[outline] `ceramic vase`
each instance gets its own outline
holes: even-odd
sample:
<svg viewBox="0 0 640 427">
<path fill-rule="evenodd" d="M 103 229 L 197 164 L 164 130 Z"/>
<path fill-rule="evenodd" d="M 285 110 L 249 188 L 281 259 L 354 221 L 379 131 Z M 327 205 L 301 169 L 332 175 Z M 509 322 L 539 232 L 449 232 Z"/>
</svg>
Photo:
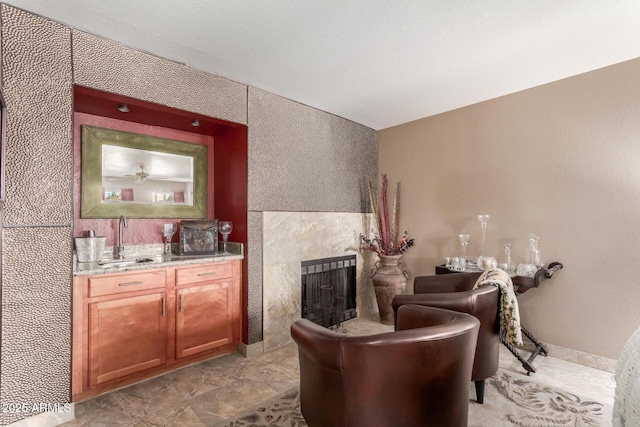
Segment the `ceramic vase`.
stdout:
<svg viewBox="0 0 640 427">
<path fill-rule="evenodd" d="M 379 259 L 375 262 L 375 267 L 372 271 L 372 279 L 381 321 L 382 324 L 394 325 L 394 316 L 392 306 L 393 296 L 404 293 L 407 285 L 408 273 L 404 268 L 404 264 L 401 260 L 402 255 L 379 255 Z"/>
</svg>

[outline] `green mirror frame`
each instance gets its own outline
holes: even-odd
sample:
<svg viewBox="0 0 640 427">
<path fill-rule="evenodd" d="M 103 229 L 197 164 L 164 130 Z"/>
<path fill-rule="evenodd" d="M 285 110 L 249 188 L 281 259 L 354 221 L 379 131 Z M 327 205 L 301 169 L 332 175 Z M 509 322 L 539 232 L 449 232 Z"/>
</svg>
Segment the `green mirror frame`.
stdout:
<svg viewBox="0 0 640 427">
<path fill-rule="evenodd" d="M 207 146 L 203 145 L 166 139 L 146 135 L 82 125 L 81 202 L 81 218 L 117 218 L 121 215 L 132 218 L 206 218 L 207 212 L 207 185 L 208 179 Z M 119 146 L 149 151 L 159 152 L 193 157 L 194 172 L 193 193 L 193 205 L 162 205 L 127 203 L 102 203 L 102 148 L 103 144 Z"/>
</svg>

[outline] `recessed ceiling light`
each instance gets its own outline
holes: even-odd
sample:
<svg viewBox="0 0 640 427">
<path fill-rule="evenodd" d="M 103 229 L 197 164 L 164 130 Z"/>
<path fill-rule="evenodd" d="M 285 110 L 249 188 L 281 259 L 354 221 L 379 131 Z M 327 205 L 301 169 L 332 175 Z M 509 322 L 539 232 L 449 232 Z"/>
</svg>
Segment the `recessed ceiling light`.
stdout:
<svg viewBox="0 0 640 427">
<path fill-rule="evenodd" d="M 200 124 L 199 120 L 195 119 L 191 122 L 192 127 L 193 126 L 196 127 L 200 126 Z"/>
<path fill-rule="evenodd" d="M 120 106 L 119 104 L 118 110 L 124 113 L 128 113 L 130 111 L 127 105 L 125 104 L 121 104 Z"/>
</svg>

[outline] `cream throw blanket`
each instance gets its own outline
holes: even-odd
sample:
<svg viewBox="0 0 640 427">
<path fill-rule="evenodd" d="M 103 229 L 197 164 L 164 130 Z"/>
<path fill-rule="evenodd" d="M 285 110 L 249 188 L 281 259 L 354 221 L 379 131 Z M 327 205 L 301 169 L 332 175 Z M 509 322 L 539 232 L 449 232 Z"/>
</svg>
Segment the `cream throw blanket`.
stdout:
<svg viewBox="0 0 640 427">
<path fill-rule="evenodd" d="M 500 301 L 499 306 L 500 328 L 500 333 L 506 342 L 515 346 L 519 346 L 523 344 L 518 305 L 511 277 L 504 271 L 497 268 L 487 270 L 480 275 L 475 284 L 473 289 L 488 285 L 496 286 L 500 288 Z"/>
<path fill-rule="evenodd" d="M 613 410 L 613 427 L 627 427 L 640 426 L 640 329 L 638 329 L 630 338 L 625 345 L 617 362 L 615 375 L 616 385 Z"/>
</svg>

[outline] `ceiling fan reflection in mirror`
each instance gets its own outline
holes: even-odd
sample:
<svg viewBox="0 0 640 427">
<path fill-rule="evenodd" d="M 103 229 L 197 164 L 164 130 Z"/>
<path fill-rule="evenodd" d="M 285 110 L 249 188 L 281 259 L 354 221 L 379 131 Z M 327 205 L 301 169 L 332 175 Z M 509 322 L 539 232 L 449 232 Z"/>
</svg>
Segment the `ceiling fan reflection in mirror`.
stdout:
<svg viewBox="0 0 640 427">
<path fill-rule="evenodd" d="M 149 175 L 149 174 L 144 171 L 145 165 L 141 163 L 139 166 L 141 170 L 140 172 L 135 173 L 135 175 L 130 174 L 124 175 L 127 176 L 135 176 L 134 184 L 140 184 L 144 183 L 147 179 Z"/>
<path fill-rule="evenodd" d="M 141 184 L 146 181 L 149 174 L 144 172 L 144 164 L 140 164 L 141 172 L 135 173 L 136 177 L 134 182 L 137 184 Z"/>
<path fill-rule="evenodd" d="M 129 173 L 119 176 L 109 176 L 105 175 L 105 179 L 110 182 L 114 182 L 124 180 L 132 180 L 136 184 L 141 184 L 147 181 L 175 181 L 176 179 L 165 176 L 153 175 L 146 171 L 147 166 L 145 163 L 141 163 L 136 166 L 141 170 L 135 173 Z"/>
<path fill-rule="evenodd" d="M 136 172 L 135 174 L 127 174 L 123 176 L 135 178 L 134 183 L 137 184 L 141 184 L 145 182 L 149 179 L 150 180 L 164 180 L 168 178 L 160 176 L 150 176 L 150 174 L 145 171 L 145 163 L 139 164 L 140 172 Z"/>
</svg>

